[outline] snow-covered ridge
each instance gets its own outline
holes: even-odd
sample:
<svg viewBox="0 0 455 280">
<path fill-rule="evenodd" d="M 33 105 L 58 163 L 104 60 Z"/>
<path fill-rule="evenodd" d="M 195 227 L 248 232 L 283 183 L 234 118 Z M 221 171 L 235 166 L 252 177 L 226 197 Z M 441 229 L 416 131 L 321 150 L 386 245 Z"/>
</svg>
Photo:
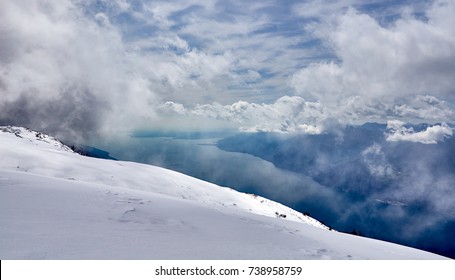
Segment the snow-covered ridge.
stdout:
<svg viewBox="0 0 455 280">
<path fill-rule="evenodd" d="M 72 152 L 71 148 L 65 145 L 61 142 L 53 137 L 39 132 L 34 131 L 30 129 L 22 127 L 10 126 L 0 126 L 0 131 L 3 133 L 7 133 L 14 134 L 16 137 L 26 139 L 31 143 L 35 143 L 36 144 L 42 142 L 58 148 L 65 151 Z"/>
<path fill-rule="evenodd" d="M 240 193 L 229 188 L 221 187 L 166 169 L 138 163 L 97 159 L 81 156 L 54 138 L 24 128 L 14 127 L 0 127 L 0 259 L 442 259 L 437 255 L 407 247 L 332 231 L 318 221 L 280 204 L 255 195 Z"/>
<path fill-rule="evenodd" d="M 80 181 L 96 183 L 163 194 L 180 199 L 191 200 L 214 207 L 233 208 L 261 215 L 289 220 L 304 223 L 321 228 L 327 229 L 329 228 L 317 220 L 278 203 L 256 195 L 241 193 L 229 188 L 222 187 L 175 172 L 158 167 L 130 162 L 114 161 L 109 161 L 86 157 L 81 158 L 79 154 L 73 152 L 70 148 L 51 136 L 22 127 L 5 126 L 0 128 L 2 133 L 0 141 L 7 141 L 10 147 L 14 147 L 17 140 L 31 144 L 30 149 L 24 149 L 25 146 L 20 149 L 14 148 L 0 160 L 0 167 L 10 169 L 29 172 L 35 174 Z M 54 150 L 52 158 L 39 155 L 44 152 L 48 152 Z M 4 162 L 8 157 L 15 158 L 12 162 Z M 34 155 L 36 160 L 29 160 Z"/>
</svg>

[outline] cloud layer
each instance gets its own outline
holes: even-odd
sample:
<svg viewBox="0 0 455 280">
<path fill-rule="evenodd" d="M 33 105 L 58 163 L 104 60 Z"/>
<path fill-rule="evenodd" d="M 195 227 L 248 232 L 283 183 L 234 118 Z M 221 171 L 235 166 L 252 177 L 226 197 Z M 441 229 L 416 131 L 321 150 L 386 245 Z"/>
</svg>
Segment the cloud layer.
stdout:
<svg viewBox="0 0 455 280">
<path fill-rule="evenodd" d="M 189 109 L 185 108 L 182 104 L 171 102 L 167 102 L 159 107 L 162 113 L 173 115 L 180 115 L 183 119 L 206 118 L 216 120 L 221 120 L 236 124 L 241 131 L 250 132 L 255 132 L 259 131 L 268 132 L 301 132 L 309 134 L 318 134 L 322 132 L 322 128 L 308 123 L 316 123 L 324 114 L 323 110 L 318 103 L 306 102 L 303 98 L 295 96 L 291 97 L 285 96 L 280 98 L 274 104 L 259 104 L 240 101 L 233 104 L 224 106 L 218 103 L 199 105 Z"/>
<path fill-rule="evenodd" d="M 342 3 L 279 1 L 212 1 L 78 0 L 19 0 L 0 2 L 0 122 L 27 126 L 70 138 L 89 138 L 99 132 L 112 133 L 120 129 L 128 130 L 153 126 L 169 119 L 169 110 L 161 110 L 166 106 L 184 109 L 185 114 L 198 116 L 199 122 L 210 122 L 215 119 L 231 122 L 231 126 L 250 131 L 300 131 L 315 133 L 332 125 L 335 121 L 343 124 L 398 119 L 405 121 L 453 121 L 455 114 L 453 108 L 455 61 L 454 1 L 403 1 L 383 4 L 372 1 L 346 1 Z"/>
</svg>

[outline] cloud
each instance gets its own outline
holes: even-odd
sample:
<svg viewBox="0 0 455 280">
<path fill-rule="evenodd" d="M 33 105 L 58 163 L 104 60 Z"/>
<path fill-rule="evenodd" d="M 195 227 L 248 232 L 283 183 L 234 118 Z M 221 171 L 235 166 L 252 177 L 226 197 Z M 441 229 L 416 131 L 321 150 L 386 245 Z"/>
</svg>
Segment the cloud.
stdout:
<svg viewBox="0 0 455 280">
<path fill-rule="evenodd" d="M 225 76 L 215 84 L 233 95 L 227 97 L 218 90 L 211 88 L 211 99 L 197 98 L 202 95 L 190 90 L 192 97 L 196 95 L 191 101 L 175 95 L 168 99 L 184 107 L 186 116 L 196 116 L 200 118 L 225 120 L 237 124 L 243 131 L 305 131 L 318 134 L 336 124 L 358 124 L 369 121 L 384 122 L 391 118 L 412 122 L 449 122 L 455 120 L 454 105 L 446 101 L 455 90 L 455 85 L 450 78 L 454 73 L 450 63 L 455 55 L 452 37 L 453 30 L 448 30 L 445 22 L 439 19 L 446 17 L 447 10 L 455 8 L 451 3 L 438 2 L 430 6 L 422 2 L 407 6 L 394 5 L 397 20 L 383 24 L 380 9 L 367 8 L 376 4 L 357 1 L 330 4 L 314 1 L 296 5 L 294 15 L 306 22 L 300 32 L 301 42 L 317 36 L 322 39 L 322 49 L 328 53 L 333 52 L 334 58 L 311 60 L 302 69 L 289 58 L 315 55 L 311 47 L 294 49 L 290 48 L 297 36 L 283 36 L 279 33 L 268 32 L 269 23 L 277 14 L 267 13 L 260 16 L 256 15 L 274 4 L 265 3 L 260 10 L 248 6 L 244 11 L 250 11 L 258 21 L 254 23 L 241 11 L 235 19 L 225 19 L 232 27 L 223 30 L 224 34 L 219 33 L 219 28 L 210 29 L 207 23 L 198 19 L 181 29 L 196 36 L 198 41 L 219 52 L 226 47 L 231 48 L 229 61 L 224 69 Z M 282 102 L 279 92 L 290 92 L 276 81 L 281 78 L 288 81 L 293 93 L 299 94 L 307 105 L 317 106 L 317 110 L 307 110 L 299 115 L 294 108 L 288 108 L 287 117 L 275 109 Z M 281 64 L 274 60 L 272 48 L 285 50 L 289 57 L 280 55 Z M 270 87 L 265 101 L 258 102 L 265 86 Z M 383 10 L 383 18 L 391 16 L 392 10 Z M 211 26 L 216 26 L 216 19 L 211 17 L 209 21 Z M 318 19 L 318 24 L 314 24 L 307 19 Z M 415 15 L 425 13 L 427 20 Z M 230 9 L 235 10 L 239 7 L 231 3 Z M 445 46 L 445 51 L 440 52 L 439 44 Z M 264 66 L 275 70 L 270 72 L 264 70 Z M 320 15 L 329 15 L 326 20 Z M 256 55 L 250 55 L 253 48 Z M 256 33 L 263 28 L 264 33 Z M 282 69 L 284 65 L 288 66 L 287 70 Z M 435 67 L 441 70 L 435 72 Z M 221 43 L 210 44 L 214 41 Z"/>
<path fill-rule="evenodd" d="M 436 115 L 442 118 L 453 117 L 453 112 L 450 105 L 441 100 L 450 99 L 455 92 L 455 83 L 452 78 L 455 74 L 455 30 L 451 28 L 455 23 L 451 16 L 455 11 L 455 4 L 451 1 L 438 1 L 425 12 L 426 20 L 404 13 L 393 23 L 383 26 L 373 17 L 352 8 L 348 9 L 342 16 L 334 18 L 326 25 L 319 27 L 317 34 L 333 49 L 336 59 L 311 63 L 294 74 L 290 81 L 296 92 L 305 98 L 319 101 L 324 106 L 340 111 L 346 109 L 347 100 L 353 101 L 359 107 L 365 106 L 384 111 L 383 114 L 393 114 L 431 119 Z M 412 107 L 426 106 L 433 102 L 429 99 L 438 100 L 439 104 L 433 103 L 431 113 L 421 114 Z M 382 109 L 395 108 L 390 113 Z M 417 103 L 416 96 L 421 96 Z M 373 104 L 382 104 L 378 107 Z M 447 111 L 452 111 L 448 116 Z"/>
<path fill-rule="evenodd" d="M 382 150 L 382 148 L 379 144 L 375 143 L 363 151 L 361 153 L 363 161 L 372 176 L 382 179 L 391 178 L 394 174 L 393 167 L 387 160 L 385 154 Z"/>
<path fill-rule="evenodd" d="M 41 1 L 2 1 L 0 9 L 1 16 L 0 27 L 0 49 L 6 51 L 0 53 L 0 88 L 2 99 L 0 103 L 0 122 L 27 126 L 54 134 L 63 138 L 78 141 L 98 132 L 104 125 L 116 123 L 121 127 L 133 119 L 132 111 L 140 112 L 140 116 L 152 117 L 147 108 L 147 102 L 153 102 L 155 96 L 150 87 L 146 76 L 135 71 L 140 59 L 136 54 L 129 54 L 120 34 L 111 24 L 107 15 L 98 13 L 93 16 L 86 16 L 74 2 L 62 0 L 57 2 Z M 124 112 L 122 121 L 119 117 L 119 112 Z"/>
<path fill-rule="evenodd" d="M 72 134 L 86 135 L 81 138 L 101 132 L 112 133 L 122 127 L 130 127 L 133 122 L 136 127 L 149 126 L 156 122 L 155 105 L 170 100 L 187 105 L 215 102 L 227 104 L 243 100 L 272 101 L 281 96 L 283 91 L 289 91 L 289 86 L 282 82 L 308 51 L 295 49 L 294 45 L 306 40 L 305 36 L 276 31 L 276 24 L 287 28 L 294 16 L 288 12 L 291 7 L 287 5 L 274 9 L 276 3 L 259 1 L 249 3 L 206 1 L 90 1 L 68 0 L 57 1 L 37 0 L 27 1 L 19 0 L 0 2 L 0 89 L 2 97 L 0 103 L 0 122 L 27 126 L 52 133 L 59 132 L 59 136 L 73 139 Z M 51 103 L 67 108 L 68 112 L 47 109 Z M 93 114 L 85 114 L 87 110 L 97 112 Z M 55 119 L 62 120 L 59 124 Z"/>
<path fill-rule="evenodd" d="M 436 120 L 451 120 L 455 119 L 455 113 L 451 105 L 447 102 L 439 99 L 433 96 L 427 95 L 423 96 L 419 95 L 407 103 L 401 104 L 399 103 L 394 105 L 393 112 L 395 115 L 406 119 Z"/>
<path fill-rule="evenodd" d="M 382 121 L 392 118 L 410 121 L 453 121 L 455 116 L 451 97 L 454 91 L 454 57 L 453 3 L 438 2 L 430 6 L 405 2 L 399 7 L 412 6 L 426 16 L 418 18 L 398 8 L 399 19 L 383 24 L 380 20 L 383 5 L 374 10 L 375 1 L 348 1 L 341 3 L 318 1 L 305 2 L 251 1 L 246 4 L 240 1 L 141 1 L 19 0 L 0 2 L 0 122 L 27 126 L 72 139 L 79 133 L 81 140 L 100 134 L 110 134 L 129 129 L 152 128 L 170 116 L 157 109 L 168 101 L 181 105 L 188 116 L 196 116 L 198 122 L 210 122 L 214 119 L 233 124 L 246 131 L 278 131 L 319 133 L 336 122 L 343 124 Z M 60 104 L 65 111 L 55 109 Z"/>
<path fill-rule="evenodd" d="M 309 134 L 317 134 L 322 133 L 323 129 L 321 121 L 324 117 L 323 108 L 317 103 L 305 101 L 303 98 L 296 96 L 283 96 L 271 104 L 261 104 L 251 103 L 244 101 L 239 101 L 229 105 L 222 105 L 218 103 L 197 105 L 192 108 L 186 108 L 181 104 L 173 102 L 167 102 L 158 107 L 161 112 L 168 115 L 181 116 L 189 118 L 203 118 L 215 120 L 223 120 L 235 124 L 239 130 L 247 132 L 289 132 L 287 133 L 299 132 Z M 321 125 L 314 125 L 316 123 Z"/>
<path fill-rule="evenodd" d="M 138 23 L 126 23 L 132 31 L 124 35 L 136 49 L 147 53 L 147 60 L 152 61 L 158 74 L 151 73 L 155 82 L 153 86 L 155 90 L 165 101 L 169 100 L 187 105 L 215 102 L 226 104 L 246 99 L 250 102 L 270 102 L 282 96 L 282 92 L 290 92 L 290 87 L 285 81 L 301 63 L 305 56 L 318 54 L 317 47 L 299 47 L 298 45 L 311 39 L 299 26 L 292 23 L 297 17 L 291 12 L 292 6 L 278 4 L 274 1 L 251 1 L 247 3 L 236 1 L 144 1 L 142 6 L 134 9 L 134 14 Z M 144 36 L 136 33 L 144 30 L 138 26 L 146 28 L 151 34 Z M 291 33 L 288 29 L 294 26 L 299 27 Z"/>
<path fill-rule="evenodd" d="M 301 16 L 307 18 L 311 18 L 320 19 L 322 14 L 325 17 L 329 17 L 332 15 L 341 13 L 350 7 L 362 1 L 355 0 L 339 1 L 329 1 L 318 0 L 314 1 L 307 1 L 295 5 L 295 12 Z"/>
<path fill-rule="evenodd" d="M 0 102 L 0 123 L 21 125 L 48 132 L 60 137 L 78 141 L 100 133 L 111 133 L 127 129 L 134 123 L 136 127 L 146 126 L 157 120 L 153 107 L 160 99 L 189 100 L 205 99 L 223 90 L 223 80 L 230 80 L 230 68 L 234 60 L 230 52 L 210 53 L 190 47 L 187 41 L 171 31 L 137 38 L 130 38 L 137 31 L 131 30 L 149 22 L 139 21 L 148 14 L 138 5 L 124 1 L 42 1 L 2 1 L 0 9 L 0 90 L 2 98 Z M 133 17 L 126 24 L 118 24 L 121 16 Z"/>
<path fill-rule="evenodd" d="M 386 140 L 392 142 L 405 141 L 422 143 L 423 144 L 436 144 L 453 135 L 453 130 L 448 125 L 444 123 L 440 125 L 429 126 L 425 130 L 417 132 L 416 133 L 412 127 L 406 128 L 404 123 L 400 121 L 395 120 L 387 122 L 387 129 Z"/>
<path fill-rule="evenodd" d="M 318 102 L 308 101 L 299 96 L 284 96 L 270 103 L 256 103 L 244 101 L 239 101 L 229 105 L 223 105 L 216 102 L 208 104 L 198 104 L 194 106 L 188 106 L 172 101 L 164 102 L 157 107 L 157 112 L 166 117 L 177 117 L 181 123 L 188 122 L 206 122 L 221 121 L 228 125 L 232 128 L 247 132 L 274 132 L 316 134 L 320 134 L 324 132 L 337 132 L 343 126 L 351 124 L 362 124 L 367 121 L 382 122 L 390 118 L 405 120 L 409 122 L 449 120 L 455 116 L 454 112 L 449 104 L 432 96 L 419 96 L 406 103 L 391 104 L 380 102 L 359 102 L 357 97 L 351 97 L 334 107 Z"/>
</svg>

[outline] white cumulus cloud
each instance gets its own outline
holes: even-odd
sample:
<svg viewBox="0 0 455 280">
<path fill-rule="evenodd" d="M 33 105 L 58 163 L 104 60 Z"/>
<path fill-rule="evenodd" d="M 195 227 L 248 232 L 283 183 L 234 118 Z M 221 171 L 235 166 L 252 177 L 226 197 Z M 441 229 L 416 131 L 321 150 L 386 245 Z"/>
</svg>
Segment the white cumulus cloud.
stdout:
<svg viewBox="0 0 455 280">
<path fill-rule="evenodd" d="M 182 116 L 191 118 L 195 117 L 216 120 L 220 120 L 232 123 L 241 131 L 256 132 L 260 131 L 267 132 L 300 132 L 310 134 L 319 134 L 323 132 L 323 124 L 320 122 L 325 118 L 323 109 L 318 103 L 305 101 L 303 98 L 296 96 L 283 96 L 271 104 L 260 104 L 243 101 L 239 101 L 229 105 L 222 105 L 217 103 L 197 105 L 191 108 L 186 108 L 181 104 L 173 102 L 166 102 L 159 106 L 159 111 L 165 114 L 175 116 Z"/>
<path fill-rule="evenodd" d="M 387 126 L 388 131 L 386 135 L 386 140 L 393 142 L 403 141 L 416 142 L 424 144 L 436 144 L 439 142 L 444 141 L 444 139 L 453 135 L 453 130 L 448 125 L 444 123 L 440 125 L 435 125 L 427 127 L 425 130 L 417 132 L 416 133 L 412 127 L 405 127 L 405 123 L 397 120 L 388 121 Z"/>
</svg>

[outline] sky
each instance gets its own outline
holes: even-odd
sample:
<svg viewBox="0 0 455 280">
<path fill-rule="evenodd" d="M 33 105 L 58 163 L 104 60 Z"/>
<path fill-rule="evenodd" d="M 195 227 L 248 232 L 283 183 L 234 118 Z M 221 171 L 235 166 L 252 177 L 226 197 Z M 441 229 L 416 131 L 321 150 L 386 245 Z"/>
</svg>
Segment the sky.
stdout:
<svg viewBox="0 0 455 280">
<path fill-rule="evenodd" d="M 451 123 L 455 118 L 455 0 L 380 1 L 372 0 L 320 1 L 269 0 L 234 1 L 196 0 L 174 1 L 130 0 L 20 0 L 12 1 L 0 0 L 0 123 L 26 126 L 74 141 L 136 130 L 219 130 L 295 132 L 317 134 L 339 126 L 375 121 L 395 125 L 408 122 Z M 447 126 L 440 125 L 437 129 L 449 132 Z"/>
</svg>

